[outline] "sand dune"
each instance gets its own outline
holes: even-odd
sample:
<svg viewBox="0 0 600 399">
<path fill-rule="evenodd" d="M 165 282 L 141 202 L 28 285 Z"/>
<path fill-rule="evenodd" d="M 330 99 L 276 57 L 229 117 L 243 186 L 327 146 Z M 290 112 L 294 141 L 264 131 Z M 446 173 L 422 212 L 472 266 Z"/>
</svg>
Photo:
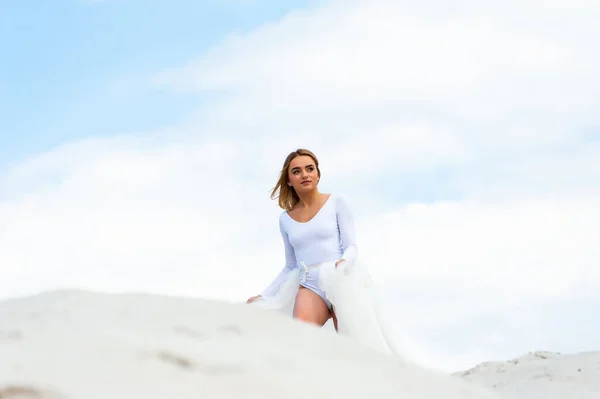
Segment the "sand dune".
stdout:
<svg viewBox="0 0 600 399">
<path fill-rule="evenodd" d="M 598 389 L 591 381 L 600 377 L 597 353 L 582 357 L 561 357 L 543 360 L 552 364 L 546 371 L 555 381 L 568 381 L 571 387 L 567 396 L 554 391 L 551 378 L 542 376 L 539 360 L 504 365 L 480 366 L 466 373 L 449 376 L 422 369 L 360 347 L 350 340 L 273 313 L 238 305 L 195 299 L 135 294 L 110 295 L 78 291 L 60 291 L 0 302 L 0 399 L 7 399 L 110 399 L 155 398 L 335 398 L 478 399 L 502 397 L 492 391 L 499 391 L 506 397 L 585 398 L 583 389 Z M 583 370 L 576 375 L 565 371 L 579 366 Z"/>
<path fill-rule="evenodd" d="M 543 398 L 596 399 L 600 398 L 600 351 L 593 351 L 575 354 L 562 355 L 554 352 L 539 351 L 530 353 L 508 361 L 501 361 L 487 362 L 465 371 L 454 374 L 472 383 L 492 388 L 496 391 L 502 393 L 504 398 Z"/>
</svg>

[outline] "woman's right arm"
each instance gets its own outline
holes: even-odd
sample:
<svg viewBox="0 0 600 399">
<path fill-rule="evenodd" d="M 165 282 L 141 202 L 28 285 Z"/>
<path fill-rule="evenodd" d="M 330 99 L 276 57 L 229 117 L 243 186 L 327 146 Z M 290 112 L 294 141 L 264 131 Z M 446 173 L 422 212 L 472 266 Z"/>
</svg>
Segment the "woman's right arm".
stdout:
<svg viewBox="0 0 600 399">
<path fill-rule="evenodd" d="M 297 264 L 294 250 L 289 240 L 289 238 L 283 226 L 283 223 L 280 216 L 279 225 L 280 233 L 282 237 L 284 245 L 285 257 L 285 265 L 280 272 L 272 282 L 261 294 L 262 297 L 268 297 L 277 294 L 281 285 L 286 279 L 289 273 L 297 267 Z"/>
</svg>

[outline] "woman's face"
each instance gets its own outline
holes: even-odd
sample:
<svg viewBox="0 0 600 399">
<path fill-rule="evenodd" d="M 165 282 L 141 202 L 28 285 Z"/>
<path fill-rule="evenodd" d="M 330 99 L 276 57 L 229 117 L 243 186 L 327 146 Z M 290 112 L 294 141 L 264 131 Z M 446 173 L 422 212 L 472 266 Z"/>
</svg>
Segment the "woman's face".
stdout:
<svg viewBox="0 0 600 399">
<path fill-rule="evenodd" d="M 316 165 L 313 159 L 309 156 L 298 156 L 291 161 L 288 172 L 289 184 L 298 192 L 304 192 L 316 189 L 319 178 Z"/>
</svg>

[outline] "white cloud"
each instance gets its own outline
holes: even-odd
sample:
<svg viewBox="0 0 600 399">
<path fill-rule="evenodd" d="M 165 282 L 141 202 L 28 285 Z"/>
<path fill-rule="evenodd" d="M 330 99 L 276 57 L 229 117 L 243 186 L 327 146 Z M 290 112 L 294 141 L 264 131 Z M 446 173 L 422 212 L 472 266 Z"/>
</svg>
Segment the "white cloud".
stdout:
<svg viewBox="0 0 600 399">
<path fill-rule="evenodd" d="M 583 291 L 594 292 L 600 290 L 600 274 L 597 267 L 598 253 L 596 245 L 600 213 L 596 205 L 600 195 L 588 199 L 536 200 L 513 201 L 497 204 L 485 204 L 467 201 L 442 203 L 430 205 L 414 204 L 378 218 L 371 219 L 363 229 L 369 233 L 365 240 L 369 245 L 369 257 L 377 264 L 389 263 L 394 269 L 385 274 L 387 279 L 392 275 L 400 281 L 428 281 L 434 288 L 437 283 L 450 283 L 463 293 L 468 292 L 489 303 L 496 301 L 501 303 L 508 299 L 512 302 L 548 296 L 564 296 Z M 393 261 L 387 248 L 394 248 Z"/>
<path fill-rule="evenodd" d="M 589 15 L 598 14 L 597 6 L 582 2 L 570 2 L 570 10 L 554 10 L 541 1 L 520 2 L 512 1 L 485 6 L 473 1 L 454 2 L 454 9 L 448 9 L 447 2 L 427 1 L 415 5 L 389 0 L 335 3 L 317 10 L 298 12 L 243 37 L 233 36 L 199 59 L 182 68 L 176 68 L 160 76 L 156 82 L 189 90 L 233 92 L 242 101 L 250 98 L 262 100 L 246 105 L 239 116 L 252 120 L 277 119 L 277 114 L 285 116 L 355 109 L 363 110 L 394 105 L 398 114 L 411 110 L 443 112 L 447 116 L 485 123 L 489 121 L 497 123 L 516 110 L 568 112 L 592 116 L 598 102 L 594 69 L 599 57 L 594 50 L 598 28 Z M 226 102 L 224 107 L 210 108 L 208 114 L 214 117 L 227 117 L 230 103 Z"/>
<path fill-rule="evenodd" d="M 489 5 L 471 1 L 455 2 L 453 8 L 437 0 L 411 4 L 396 1 L 332 2 L 322 8 L 293 13 L 244 36 L 230 37 L 188 65 L 158 74 L 154 83 L 174 90 L 199 91 L 211 100 L 183 125 L 146 136 L 83 140 L 31 158 L 0 177 L 0 291 L 4 297 L 68 284 L 107 290 L 138 290 L 242 300 L 262 289 L 282 266 L 283 252 L 277 227 L 278 208 L 267 198 L 287 151 L 303 145 L 316 151 L 323 163 L 323 190 L 345 191 L 355 206 L 362 252 L 377 279 L 384 282 L 400 323 L 434 331 L 455 320 L 511 310 L 531 300 L 562 299 L 598 292 L 600 254 L 597 249 L 600 189 L 600 146 L 588 138 L 589 130 L 598 127 L 600 55 L 592 50 L 600 37 L 596 1 L 546 2 L 530 0 Z M 473 342 L 503 342 L 503 332 L 472 333 Z M 470 362 L 491 353 L 480 347 L 457 356 Z M 442 362 L 431 350 L 425 356 L 431 363 Z M 409 190 L 434 193 L 420 199 Z M 444 364 L 456 365 L 456 359 L 447 358 Z"/>
</svg>

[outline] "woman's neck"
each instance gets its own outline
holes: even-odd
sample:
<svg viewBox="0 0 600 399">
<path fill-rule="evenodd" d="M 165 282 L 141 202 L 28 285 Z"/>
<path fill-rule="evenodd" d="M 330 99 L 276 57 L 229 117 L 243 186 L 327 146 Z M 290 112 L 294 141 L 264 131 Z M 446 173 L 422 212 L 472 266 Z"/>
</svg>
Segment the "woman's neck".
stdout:
<svg viewBox="0 0 600 399">
<path fill-rule="evenodd" d="M 321 195 L 321 194 L 318 190 L 314 190 L 314 191 L 307 193 L 301 194 L 303 195 L 298 194 L 300 201 L 299 200 L 299 205 L 306 208 L 310 207 L 316 203 L 317 203 Z"/>
</svg>

